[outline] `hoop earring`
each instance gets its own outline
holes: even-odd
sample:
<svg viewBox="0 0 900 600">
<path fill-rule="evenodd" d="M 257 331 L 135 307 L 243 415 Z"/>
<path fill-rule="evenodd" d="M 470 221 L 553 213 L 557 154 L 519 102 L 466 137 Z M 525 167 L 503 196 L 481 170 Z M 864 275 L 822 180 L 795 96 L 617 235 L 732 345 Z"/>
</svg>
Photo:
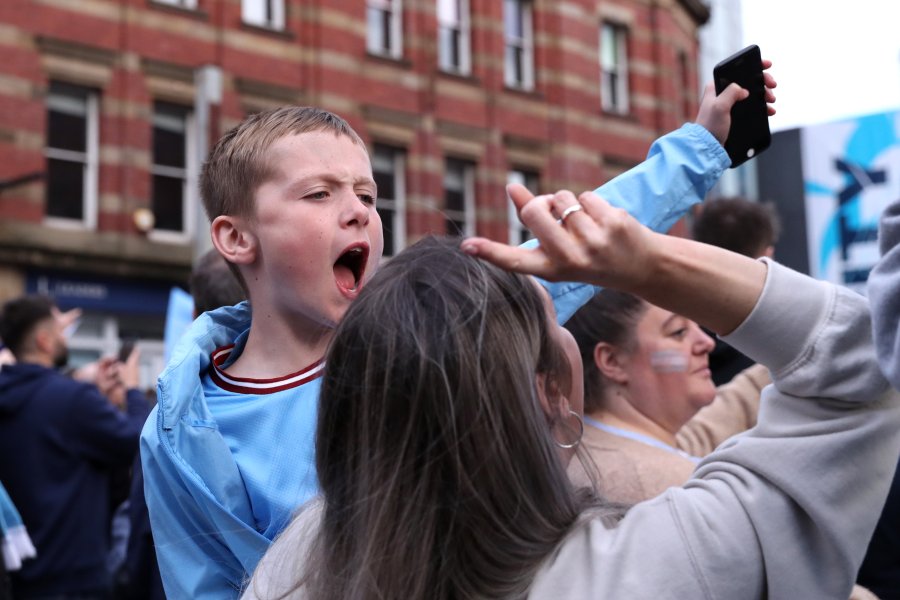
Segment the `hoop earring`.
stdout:
<svg viewBox="0 0 900 600">
<path fill-rule="evenodd" d="M 576 412 L 570 409 L 569 411 L 570 415 L 574 415 L 578 423 L 578 431 L 577 436 L 572 442 L 566 443 L 562 443 L 552 436 L 554 444 L 558 447 L 564 449 L 569 449 L 577 447 L 580 443 L 582 439 L 584 431 L 584 422 L 581 416 Z M 567 429 L 574 430 L 566 426 Z"/>
</svg>

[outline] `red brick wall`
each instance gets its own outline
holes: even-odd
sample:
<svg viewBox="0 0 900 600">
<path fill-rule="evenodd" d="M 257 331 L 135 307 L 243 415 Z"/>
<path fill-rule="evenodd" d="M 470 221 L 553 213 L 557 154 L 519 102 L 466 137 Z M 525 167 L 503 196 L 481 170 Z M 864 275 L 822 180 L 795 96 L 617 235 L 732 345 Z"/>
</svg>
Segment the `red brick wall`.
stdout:
<svg viewBox="0 0 900 600">
<path fill-rule="evenodd" d="M 365 4 L 363 0 L 286 0 L 286 29 L 278 33 L 241 24 L 240 0 L 198 0 L 198 10 L 187 11 L 144 0 L 7 0 L 0 3 L 0 159 L 0 182 L 43 169 L 46 85 L 52 77 L 84 83 L 97 76 L 101 103 L 98 231 L 140 236 L 130 221 L 133 210 L 150 204 L 151 113 L 154 99 L 190 101 L 182 92 L 191 90 L 190 72 L 202 64 L 217 64 L 224 72 L 224 100 L 214 112 L 213 139 L 240 120 L 253 101 L 241 89 L 278 89 L 270 101 L 319 104 L 347 117 L 365 139 L 404 146 L 407 151 L 408 241 L 443 226 L 443 218 L 433 210 L 443 199 L 441 166 L 447 153 L 477 162 L 478 232 L 504 240 L 507 230 L 504 186 L 507 169 L 518 166 L 539 170 L 543 189 L 590 189 L 642 158 L 653 138 L 677 126 L 696 109 L 697 24 L 675 0 L 535 0 L 535 90 L 528 92 L 506 89 L 503 82 L 503 3 L 497 0 L 471 0 L 472 75 L 464 78 L 437 70 L 435 0 L 404 0 L 403 59 L 393 60 L 367 55 L 365 40 Z M 599 98 L 598 29 L 604 17 L 624 22 L 629 28 L 631 112 L 626 115 L 603 114 Z M 39 180 L 0 193 L 0 222 L 42 222 L 43 185 Z M 83 72 L 47 66 L 59 57 L 57 48 L 68 43 L 74 50 L 65 57 L 84 66 Z M 679 69 L 679 51 L 687 54 L 688 74 Z M 182 75 L 167 85 L 166 69 Z"/>
</svg>

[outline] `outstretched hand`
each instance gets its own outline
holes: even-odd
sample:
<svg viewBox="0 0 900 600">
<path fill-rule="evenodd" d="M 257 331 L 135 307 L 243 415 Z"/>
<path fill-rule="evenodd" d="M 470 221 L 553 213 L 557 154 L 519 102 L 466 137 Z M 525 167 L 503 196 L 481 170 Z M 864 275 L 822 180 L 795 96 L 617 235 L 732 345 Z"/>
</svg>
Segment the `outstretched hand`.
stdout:
<svg viewBox="0 0 900 600">
<path fill-rule="evenodd" d="M 627 290 L 639 287 L 650 271 L 647 262 L 651 260 L 653 233 L 638 222 L 625 211 L 614 207 L 592 192 L 584 192 L 576 198 L 572 192 L 564 191 L 535 197 L 523 185 L 511 184 L 506 189 L 518 211 L 520 220 L 540 239 L 540 246 L 535 248 L 516 247 L 482 238 L 469 238 L 462 243 L 463 251 L 488 261 L 504 269 L 534 275 L 552 281 L 580 281 Z M 568 208 L 579 205 L 583 208 L 570 210 L 562 223 L 560 219 Z"/>
<path fill-rule="evenodd" d="M 731 109 L 735 103 L 748 98 L 749 92 L 734 82 L 716 96 L 714 83 L 710 82 L 705 86 L 698 113 L 696 123 L 707 129 L 723 146 L 730 130 L 731 120 Z M 772 62 L 768 60 L 762 60 L 764 82 L 766 89 L 767 112 L 770 117 L 777 113 L 773 105 L 776 100 L 773 90 L 778 84 L 773 76 L 765 71 L 771 67 Z"/>
</svg>

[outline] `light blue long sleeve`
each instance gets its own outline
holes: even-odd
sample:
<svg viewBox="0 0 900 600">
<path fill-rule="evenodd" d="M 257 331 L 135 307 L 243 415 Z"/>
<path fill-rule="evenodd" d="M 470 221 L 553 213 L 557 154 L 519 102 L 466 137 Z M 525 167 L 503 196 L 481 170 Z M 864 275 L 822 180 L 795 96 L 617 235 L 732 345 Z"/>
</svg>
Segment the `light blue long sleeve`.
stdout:
<svg viewBox="0 0 900 600">
<path fill-rule="evenodd" d="M 614 206 L 625 209 L 640 222 L 656 232 L 666 232 L 694 205 L 702 201 L 730 163 L 727 153 L 714 137 L 702 126 L 691 123 L 657 140 L 652 146 L 645 161 L 596 189 L 596 193 Z M 553 283 L 541 280 L 553 299 L 559 323 L 564 323 L 600 289 L 587 284 L 570 282 Z M 537 240 L 531 240 L 524 245 L 532 247 L 537 246 Z"/>
</svg>

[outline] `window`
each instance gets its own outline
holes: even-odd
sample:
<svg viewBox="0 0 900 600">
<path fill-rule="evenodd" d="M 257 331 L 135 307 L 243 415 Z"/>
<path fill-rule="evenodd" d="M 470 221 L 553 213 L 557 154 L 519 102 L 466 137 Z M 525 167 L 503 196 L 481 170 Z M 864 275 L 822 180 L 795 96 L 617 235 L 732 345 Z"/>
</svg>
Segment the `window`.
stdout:
<svg viewBox="0 0 900 600">
<path fill-rule="evenodd" d="M 504 68 L 504 81 L 507 86 L 528 90 L 533 89 L 534 85 L 533 28 L 533 14 L 531 2 L 524 0 L 504 0 L 505 61 Z"/>
<path fill-rule="evenodd" d="M 627 113 L 629 109 L 627 59 L 627 29 L 622 26 L 606 22 L 601 26 L 600 41 L 601 88 L 601 107 L 606 111 L 621 114 Z"/>
<path fill-rule="evenodd" d="M 242 0 L 242 19 L 245 23 L 261 27 L 280 30 L 285 28 L 285 11 L 284 0 Z"/>
<path fill-rule="evenodd" d="M 380 144 L 375 144 L 372 155 L 372 163 L 373 173 L 378 192 L 377 209 L 382 221 L 384 236 L 384 257 L 395 256 L 405 245 L 405 154 L 403 150 Z"/>
<path fill-rule="evenodd" d="M 59 82 L 51 82 L 47 99 L 47 134 L 44 154 L 46 159 L 46 193 L 45 212 L 48 222 L 57 225 L 92 228 L 96 227 L 98 159 L 98 96 L 88 89 Z"/>
<path fill-rule="evenodd" d="M 191 135 L 192 119 L 188 108 L 164 102 L 155 102 L 153 117 L 153 163 L 151 167 L 152 181 L 152 207 L 155 220 L 154 234 L 175 234 L 180 237 L 191 234 L 191 223 L 194 185 L 196 181 L 193 135 Z"/>
<path fill-rule="evenodd" d="M 448 158 L 445 163 L 444 184 L 445 193 L 444 204 L 444 212 L 446 220 L 446 234 L 451 235 L 463 235 L 468 236 L 475 235 L 474 164 L 470 162 L 456 159 Z"/>
<path fill-rule="evenodd" d="M 514 245 L 518 245 L 534 237 L 531 233 L 520 221 L 514 204 L 509 200 L 508 201 L 509 244 Z M 523 170 L 510 170 L 507 176 L 507 183 L 516 183 L 524 186 L 533 193 L 538 194 L 540 189 L 539 176 L 536 172 Z"/>
<path fill-rule="evenodd" d="M 396 58 L 400 58 L 402 54 L 401 31 L 401 19 L 402 15 L 401 0 L 367 0 L 367 49 L 372 53 Z"/>
<path fill-rule="evenodd" d="M 469 74 L 471 68 L 470 57 L 470 41 L 469 4 L 468 0 L 438 0 L 438 32 L 439 65 L 442 70 L 465 74 Z"/>
</svg>

